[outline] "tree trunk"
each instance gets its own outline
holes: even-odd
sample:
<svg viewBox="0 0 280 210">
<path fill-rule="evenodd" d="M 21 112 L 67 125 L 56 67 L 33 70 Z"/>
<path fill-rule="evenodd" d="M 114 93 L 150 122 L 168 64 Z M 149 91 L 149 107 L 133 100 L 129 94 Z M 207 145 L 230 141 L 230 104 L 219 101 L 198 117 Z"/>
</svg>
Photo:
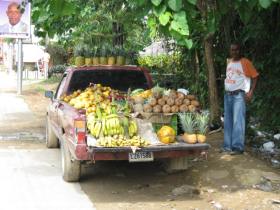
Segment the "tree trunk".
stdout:
<svg viewBox="0 0 280 210">
<path fill-rule="evenodd" d="M 216 76 L 213 59 L 213 40 L 214 34 L 212 33 L 208 33 L 204 40 L 204 46 L 206 62 L 206 65 L 208 73 L 208 86 L 209 92 L 210 112 L 210 121 L 211 123 L 215 123 L 220 122 L 220 110 L 218 96 L 216 80 Z"/>
</svg>

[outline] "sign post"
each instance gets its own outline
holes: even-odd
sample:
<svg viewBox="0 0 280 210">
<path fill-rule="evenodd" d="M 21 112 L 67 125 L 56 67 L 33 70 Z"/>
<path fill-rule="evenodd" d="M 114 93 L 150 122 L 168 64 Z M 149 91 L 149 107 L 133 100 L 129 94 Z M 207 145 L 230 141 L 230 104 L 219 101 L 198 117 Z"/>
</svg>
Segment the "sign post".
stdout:
<svg viewBox="0 0 280 210">
<path fill-rule="evenodd" d="M 23 60 L 23 51 L 22 40 L 30 38 L 31 34 L 30 28 L 31 22 L 31 5 L 28 0 L 0 0 L 0 37 L 3 37 L 16 39 L 18 44 L 17 49 L 17 94 L 22 95 L 22 82 Z"/>
<path fill-rule="evenodd" d="M 18 53 L 17 59 L 18 57 L 17 74 L 17 94 L 20 95 L 22 94 L 22 73 L 23 65 L 21 64 L 23 64 L 22 60 L 23 62 L 22 49 L 22 40 L 20 37 L 19 39 L 17 39 L 18 45 L 18 49 L 17 53 Z"/>
</svg>

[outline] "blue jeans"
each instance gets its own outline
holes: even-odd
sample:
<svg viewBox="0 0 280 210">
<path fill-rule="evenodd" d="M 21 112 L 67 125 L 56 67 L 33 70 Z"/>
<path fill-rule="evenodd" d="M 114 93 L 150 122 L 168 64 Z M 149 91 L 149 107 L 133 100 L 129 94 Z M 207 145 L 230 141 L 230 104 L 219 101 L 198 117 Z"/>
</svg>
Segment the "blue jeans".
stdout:
<svg viewBox="0 0 280 210">
<path fill-rule="evenodd" d="M 226 93 L 225 92 L 224 99 L 224 142 L 223 149 L 229 151 L 244 151 L 245 133 L 245 116 L 246 110 L 245 97 L 245 93 L 243 92 L 239 92 L 238 94 L 234 95 L 230 95 Z"/>
</svg>

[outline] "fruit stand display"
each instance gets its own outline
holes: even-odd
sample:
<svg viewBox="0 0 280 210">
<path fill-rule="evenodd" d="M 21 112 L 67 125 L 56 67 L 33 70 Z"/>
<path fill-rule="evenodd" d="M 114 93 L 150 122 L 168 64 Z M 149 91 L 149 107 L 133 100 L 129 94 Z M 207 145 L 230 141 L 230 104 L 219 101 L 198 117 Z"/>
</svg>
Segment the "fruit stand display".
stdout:
<svg viewBox="0 0 280 210">
<path fill-rule="evenodd" d="M 207 140 L 205 135 L 207 131 L 209 118 L 207 113 L 201 111 L 200 104 L 195 95 L 187 94 L 180 91 L 172 90 L 167 90 L 158 86 L 156 86 L 150 90 L 143 91 L 139 89 L 132 92 L 132 96 L 133 106 L 134 112 L 138 112 L 146 119 L 152 122 L 160 140 L 163 143 L 172 143 L 175 141 L 172 136 L 173 134 L 166 135 L 162 135 L 162 133 L 174 133 L 169 129 L 172 128 L 175 132 L 175 136 L 177 133 L 177 116 L 179 116 L 180 123 L 184 131 L 184 135 L 180 137 L 183 141 L 190 144 L 199 143 L 203 143 Z"/>
<path fill-rule="evenodd" d="M 208 121 L 206 115 L 196 113 L 200 110 L 200 104 L 194 95 L 186 95 L 181 92 L 173 90 L 169 90 L 156 86 L 149 90 L 136 89 L 131 92 L 125 93 L 97 84 L 92 84 L 84 90 L 78 90 L 69 95 L 62 96 L 62 100 L 77 109 L 85 109 L 86 111 L 88 136 L 87 143 L 90 146 L 105 147 L 130 147 L 128 146 L 145 147 L 154 144 L 168 144 L 176 142 L 177 128 L 177 119 L 178 113 L 185 134 L 180 138 L 187 143 L 205 142 L 205 140 L 198 140 L 195 126 L 200 127 L 201 134 L 205 134 Z M 154 124 L 151 131 L 157 134 L 157 140 L 155 141 L 141 137 L 145 135 L 139 132 L 139 126 L 142 126 L 143 122 Z M 195 140 L 190 139 L 190 134 L 195 133 Z"/>
<path fill-rule="evenodd" d="M 116 90 L 114 90 L 109 87 L 105 87 L 100 84 L 93 84 L 84 90 L 78 90 L 69 95 L 62 96 L 62 100 L 77 109 L 85 109 L 87 118 L 87 128 L 91 136 L 88 137 L 87 141 L 88 146 L 116 147 L 127 146 L 134 146 L 141 147 L 150 145 L 149 141 L 145 140 L 138 135 L 138 126 L 136 122 L 132 117 L 130 113 L 131 112 L 127 97 L 127 95 Z"/>
</svg>

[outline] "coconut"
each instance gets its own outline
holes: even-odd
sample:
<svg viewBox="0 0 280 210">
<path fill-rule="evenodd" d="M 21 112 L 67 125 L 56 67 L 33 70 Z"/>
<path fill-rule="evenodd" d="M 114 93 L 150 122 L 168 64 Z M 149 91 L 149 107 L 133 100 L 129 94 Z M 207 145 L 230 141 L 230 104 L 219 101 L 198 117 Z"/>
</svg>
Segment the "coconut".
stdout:
<svg viewBox="0 0 280 210">
<path fill-rule="evenodd" d="M 191 103 L 191 101 L 187 98 L 185 98 L 183 102 L 185 105 L 190 105 Z"/>
<path fill-rule="evenodd" d="M 181 92 L 177 92 L 177 98 L 184 99 L 185 95 L 185 94 Z"/>
<path fill-rule="evenodd" d="M 166 104 L 166 106 L 165 104 L 162 108 L 163 113 L 170 113 L 171 109 L 171 107 L 170 106 Z"/>
<path fill-rule="evenodd" d="M 169 97 L 167 101 L 167 103 L 169 106 L 173 106 L 175 104 L 175 100 L 173 98 Z"/>
<path fill-rule="evenodd" d="M 169 95 L 170 98 L 176 99 L 177 97 L 177 91 L 173 90 L 170 90 Z"/>
<path fill-rule="evenodd" d="M 184 104 L 182 104 L 179 108 L 180 112 L 187 112 L 188 110 L 188 106 Z"/>
<path fill-rule="evenodd" d="M 197 98 L 193 95 L 186 95 L 186 99 L 187 98 L 190 100 L 195 100 Z"/>
<path fill-rule="evenodd" d="M 196 111 L 196 107 L 193 105 L 188 105 L 188 108 L 190 112 L 195 112 Z"/>
<path fill-rule="evenodd" d="M 163 106 L 167 103 L 166 102 L 163 98 L 161 98 L 157 100 L 157 104 L 159 104 L 159 105 Z"/>
<path fill-rule="evenodd" d="M 152 97 L 149 101 L 149 103 L 151 106 L 155 106 L 157 103 L 157 99 L 153 98 Z"/>
<path fill-rule="evenodd" d="M 173 105 L 171 108 L 171 112 L 173 113 L 177 113 L 179 111 L 179 107 L 177 105 Z"/>
<path fill-rule="evenodd" d="M 175 100 L 175 104 L 178 106 L 182 105 L 183 103 L 183 99 L 182 98 L 178 98 Z"/>
<path fill-rule="evenodd" d="M 144 107 L 144 112 L 151 113 L 153 110 L 152 106 L 148 105 L 150 104 L 145 104 Z"/>
<path fill-rule="evenodd" d="M 153 108 L 153 112 L 156 113 L 161 113 L 162 112 L 162 108 L 161 105 L 155 105 Z"/>
<path fill-rule="evenodd" d="M 191 102 L 191 106 L 192 105 L 196 107 L 197 107 L 201 104 L 196 100 L 192 100 Z"/>
<path fill-rule="evenodd" d="M 169 98 L 167 95 L 163 95 L 162 97 L 166 102 Z"/>
</svg>

